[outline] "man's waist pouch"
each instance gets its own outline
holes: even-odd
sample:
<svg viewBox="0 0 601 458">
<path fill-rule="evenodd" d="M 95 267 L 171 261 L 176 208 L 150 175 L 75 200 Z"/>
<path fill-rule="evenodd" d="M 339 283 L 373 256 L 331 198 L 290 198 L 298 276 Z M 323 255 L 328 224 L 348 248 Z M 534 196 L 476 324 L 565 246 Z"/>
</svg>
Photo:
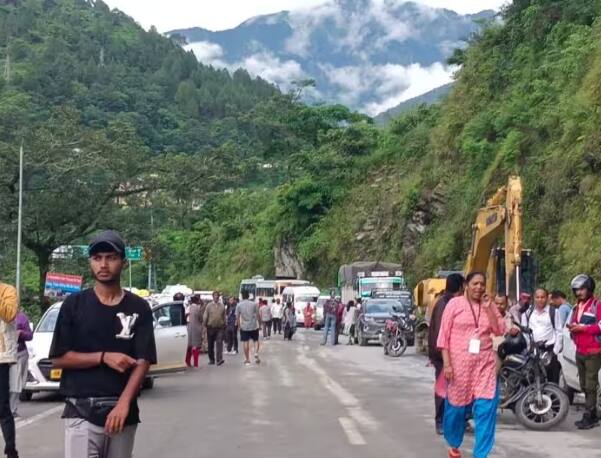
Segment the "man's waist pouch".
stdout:
<svg viewBox="0 0 601 458">
<path fill-rule="evenodd" d="M 84 419 L 97 426 L 104 427 L 108 416 L 117 404 L 119 399 L 118 397 L 92 397 L 88 398 L 66 398 L 66 403 L 76 412 L 79 417 Z"/>
</svg>

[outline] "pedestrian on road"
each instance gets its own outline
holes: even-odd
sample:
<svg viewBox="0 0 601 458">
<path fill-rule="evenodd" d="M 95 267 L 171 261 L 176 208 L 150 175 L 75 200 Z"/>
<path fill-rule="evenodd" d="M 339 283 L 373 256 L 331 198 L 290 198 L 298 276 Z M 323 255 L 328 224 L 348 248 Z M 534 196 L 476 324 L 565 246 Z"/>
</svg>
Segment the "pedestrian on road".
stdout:
<svg viewBox="0 0 601 458">
<path fill-rule="evenodd" d="M 226 354 L 235 355 L 233 354 L 238 354 L 238 332 L 236 314 L 237 303 L 238 303 L 237 299 L 231 296 L 228 302 L 226 321 L 226 336 L 227 350 Z"/>
<path fill-rule="evenodd" d="M 18 310 L 18 298 L 16 289 L 8 284 L 0 283 L 0 400 L 0 426 L 5 443 L 4 454 L 10 458 L 18 458 L 18 453 L 16 449 L 16 436 L 14 418 L 11 410 L 9 386 L 9 369 L 17 360 L 17 334 L 14 321 Z"/>
<path fill-rule="evenodd" d="M 260 313 L 262 325 L 263 335 L 263 340 L 269 340 L 271 335 L 272 319 L 271 308 L 266 300 L 261 300 L 262 305 L 260 307 Z"/>
<path fill-rule="evenodd" d="M 505 324 L 494 304 L 486 295 L 486 278 L 484 273 L 474 272 L 467 275 L 465 295 L 456 297 L 449 301 L 443 313 L 437 345 L 442 352 L 444 374 L 448 382 L 443 423 L 444 436 L 450 447 L 448 455 L 453 458 L 462 456 L 460 450 L 466 426 L 466 410 L 472 409 L 475 423 L 475 441 L 473 454 L 474 458 L 487 458 L 494 446 L 498 400 L 496 365 L 496 356 L 492 349 L 492 335 L 500 335 L 504 333 Z"/>
<path fill-rule="evenodd" d="M 531 302 L 532 298 L 531 294 L 525 292 L 521 292 L 518 303 L 514 305 L 509 308 L 509 315 L 511 320 L 521 324 L 522 314 L 531 308 Z M 514 326 L 509 330 L 512 336 L 518 335 L 520 329 Z"/>
<path fill-rule="evenodd" d="M 345 313 L 344 318 L 345 333 L 347 334 L 348 338 L 347 345 L 353 345 L 355 336 L 355 327 L 356 323 L 357 311 L 355 302 L 352 300 L 348 302 Z"/>
<path fill-rule="evenodd" d="M 206 324 L 207 331 L 209 364 L 219 366 L 224 363 L 223 356 L 223 346 L 226 322 L 226 314 L 224 305 L 220 300 L 220 293 L 217 291 L 213 291 L 213 300 L 207 306 L 205 310 L 203 320 Z"/>
<path fill-rule="evenodd" d="M 304 323 L 304 327 L 309 329 L 313 328 L 313 312 L 314 312 L 313 308 L 310 303 L 307 303 L 304 309 L 303 310 Z"/>
<path fill-rule="evenodd" d="M 121 273 L 127 264 L 125 257 L 125 245 L 120 235 L 113 231 L 104 231 L 94 237 L 89 246 L 90 266 L 95 282 L 95 287 L 70 296 L 62 303 L 56 324 L 50 354 L 54 367 L 63 370 L 60 385 L 60 393 L 65 397 L 66 403 L 63 415 L 65 422 L 65 458 L 97 457 L 110 458 L 127 458 L 132 456 L 137 425 L 140 421 L 137 400 L 140 388 L 146 377 L 150 365 L 157 363 L 152 312 L 146 301 L 131 292 L 123 290 L 120 284 Z"/>
<path fill-rule="evenodd" d="M 557 309 L 558 311 L 560 321 L 559 324 L 560 329 L 562 329 L 566 326 L 569 316 L 572 311 L 573 307 L 567 300 L 566 294 L 558 290 L 556 290 L 551 293 L 550 297 L 550 301 L 551 305 Z"/>
<path fill-rule="evenodd" d="M 324 303 L 324 331 L 322 340 L 321 345 L 325 345 L 328 340 L 328 335 L 330 335 L 330 341 L 331 345 L 334 345 L 336 336 L 337 316 L 338 302 L 335 297 L 335 292 L 333 289 L 330 294 L 330 298 Z"/>
<path fill-rule="evenodd" d="M 335 345 L 338 345 L 339 339 L 339 335 L 344 331 L 344 326 L 343 319 L 346 308 L 344 304 L 340 301 L 337 301 L 336 315 L 335 338 Z"/>
<path fill-rule="evenodd" d="M 435 384 L 443 375 L 443 362 L 442 353 L 437 345 L 443 314 L 446 307 L 453 298 L 463 295 L 464 277 L 460 274 L 451 274 L 447 277 L 445 291 L 439 298 L 435 304 L 431 315 L 428 338 L 428 343 L 429 359 L 435 370 Z M 435 389 L 435 429 L 437 434 L 441 435 L 443 432 L 443 422 L 445 398 L 437 394 Z"/>
<path fill-rule="evenodd" d="M 202 325 L 201 348 L 201 353 L 208 353 L 208 336 L 206 322 L 204 318 L 205 313 L 207 306 L 207 302 L 201 299 L 200 304 L 200 309 L 199 313 L 202 320 Z"/>
<path fill-rule="evenodd" d="M 201 300 L 199 295 L 195 295 L 190 298 L 188 310 L 188 348 L 190 349 L 186 356 L 186 363 L 187 367 L 192 367 L 191 361 L 193 358 L 193 367 L 198 368 L 199 366 L 199 356 L 202 348 L 203 318 L 201 315 Z"/>
<path fill-rule="evenodd" d="M 599 426 L 599 420 L 597 412 L 597 394 L 599 386 L 598 375 L 601 368 L 601 302 L 594 296 L 595 282 L 589 275 L 581 274 L 572 279 L 571 287 L 577 299 L 577 303 L 568 326 L 576 348 L 576 361 L 581 389 L 585 396 L 585 411 L 582 419 L 575 423 L 578 429 L 585 430 Z"/>
<path fill-rule="evenodd" d="M 11 410 L 14 417 L 18 417 L 18 407 L 20 396 L 24 388 L 27 378 L 29 354 L 25 342 L 32 340 L 33 336 L 29 318 L 23 311 L 19 311 L 15 320 L 15 324 L 17 336 L 17 363 L 10 366 L 10 400 Z"/>
<path fill-rule="evenodd" d="M 245 290 L 241 291 L 242 301 L 237 305 L 236 312 L 238 329 L 240 329 L 240 339 L 242 343 L 245 357 L 244 365 L 250 365 L 250 341 L 254 341 L 254 356 L 256 364 L 260 363 L 259 351 L 260 347 L 259 334 L 260 315 L 258 305 L 254 302 L 249 300 L 249 292 Z"/>
<path fill-rule="evenodd" d="M 273 331 L 274 335 L 283 333 L 282 332 L 283 305 L 281 303 L 280 299 L 273 299 L 271 309 L 272 313 Z"/>
<path fill-rule="evenodd" d="M 561 366 L 558 360 L 558 356 L 562 349 L 562 345 L 563 341 L 560 337 L 563 331 L 560 327 L 561 321 L 556 308 L 548 305 L 548 293 L 546 289 L 542 288 L 536 288 L 534 296 L 534 306 L 522 314 L 521 326 L 532 329 L 532 337 L 535 343 L 543 342 L 546 350 L 551 352 L 552 356 L 551 360 L 546 369 L 548 381 L 559 384 L 561 370 Z"/>
<path fill-rule="evenodd" d="M 289 302 L 285 310 L 284 315 L 284 340 L 288 340 L 291 341 L 296 329 L 296 316 L 294 306 L 292 302 Z"/>
</svg>

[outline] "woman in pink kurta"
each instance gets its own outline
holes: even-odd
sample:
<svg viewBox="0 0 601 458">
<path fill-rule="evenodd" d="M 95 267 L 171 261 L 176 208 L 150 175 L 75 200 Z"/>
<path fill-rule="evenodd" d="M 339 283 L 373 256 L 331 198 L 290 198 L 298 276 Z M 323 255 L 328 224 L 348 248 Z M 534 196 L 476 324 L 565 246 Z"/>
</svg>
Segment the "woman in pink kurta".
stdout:
<svg viewBox="0 0 601 458">
<path fill-rule="evenodd" d="M 459 449 L 463 439 L 466 409 L 473 409 L 475 425 L 475 435 L 474 458 L 486 458 L 493 447 L 496 422 L 497 396 L 496 357 L 492 347 L 492 335 L 502 335 L 504 331 L 504 322 L 494 304 L 486 296 L 485 291 L 486 279 L 483 273 L 471 273 L 466 279 L 466 290 L 464 296 L 453 298 L 445 308 L 437 343 L 443 354 L 444 374 L 448 381 L 443 426 L 445 438 L 450 445 L 449 456 L 455 458 L 461 456 Z"/>
</svg>

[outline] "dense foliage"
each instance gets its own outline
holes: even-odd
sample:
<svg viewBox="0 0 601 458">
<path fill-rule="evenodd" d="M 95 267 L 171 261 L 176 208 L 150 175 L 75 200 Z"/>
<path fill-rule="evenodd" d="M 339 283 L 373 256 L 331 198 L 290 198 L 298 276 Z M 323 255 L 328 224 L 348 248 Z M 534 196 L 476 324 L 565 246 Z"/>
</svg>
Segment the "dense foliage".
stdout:
<svg viewBox="0 0 601 458">
<path fill-rule="evenodd" d="M 468 248 L 475 210 L 514 172 L 523 176 L 526 190 L 526 246 L 536 251 L 540 266 L 540 281 L 548 286 L 565 288 L 567 280 L 579 270 L 601 276 L 601 137 L 599 133 L 601 96 L 601 2 L 594 0 L 516 0 L 502 12 L 503 20 L 494 22 L 472 39 L 469 47 L 452 58 L 462 65 L 449 98 L 440 105 L 422 106 L 394 120 L 386 129 L 376 129 L 369 119 L 340 106 L 304 106 L 296 93 L 284 94 L 261 80 L 251 80 L 243 70 L 232 75 L 202 66 L 176 44 L 153 31 L 145 32 L 121 13 L 111 11 L 100 1 L 26 1 L 0 7 L 0 39 L 5 71 L 0 87 L 0 276 L 10 279 L 13 272 L 16 201 L 16 153 L 22 141 L 26 149 L 25 275 L 29 292 L 37 289 L 36 267 L 85 272 L 85 260 L 50 260 L 49 253 L 59 245 L 85 241 L 86 235 L 98 227 L 111 226 L 123 231 L 131 244 L 143 243 L 157 270 L 158 286 L 182 280 L 198 288 L 223 288 L 233 292 L 241 278 L 260 273 L 271 277 L 275 272 L 275 255 L 282 246 L 291 247 L 308 277 L 324 287 L 333 284 L 339 264 L 359 259 L 402 261 L 411 279 L 419 279 L 440 268 L 461 268 Z M 135 285 L 145 286 L 148 259 L 133 266 Z"/>
</svg>

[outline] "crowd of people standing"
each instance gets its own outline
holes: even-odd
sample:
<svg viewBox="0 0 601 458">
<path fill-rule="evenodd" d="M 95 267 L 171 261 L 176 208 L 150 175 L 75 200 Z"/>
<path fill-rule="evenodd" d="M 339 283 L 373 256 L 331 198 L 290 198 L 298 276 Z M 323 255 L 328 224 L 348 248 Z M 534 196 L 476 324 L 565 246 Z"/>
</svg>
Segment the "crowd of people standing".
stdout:
<svg viewBox="0 0 601 458">
<path fill-rule="evenodd" d="M 559 383 L 561 367 L 558 357 L 563 348 L 563 329 L 567 326 L 576 348 L 576 360 L 581 389 L 585 396 L 585 411 L 582 418 L 575 423 L 578 429 L 589 429 L 598 426 L 597 405 L 598 375 L 601 368 L 601 303 L 594 295 L 595 283 L 590 276 L 582 274 L 572 279 L 571 286 L 576 302 L 575 306 L 570 305 L 565 294 L 558 290 L 550 293 L 543 287 L 536 288 L 533 296 L 522 292 L 517 303 L 511 306 L 506 296 L 498 295 L 492 299 L 486 294 L 486 275 L 475 271 L 464 278 L 459 274 L 452 274 L 447 278 L 445 291 L 438 299 L 432 311 L 429 330 L 429 358 L 435 370 L 435 418 L 436 432 L 443 435 L 449 446 L 448 457 L 461 457 L 460 447 L 470 420 L 475 424 L 474 458 L 485 458 L 492 452 L 495 439 L 496 415 L 499 399 L 497 376 L 500 364 L 497 352 L 501 355 L 510 347 L 518 351 L 526 349 L 526 337 L 542 345 L 553 356 L 547 367 L 548 382 Z M 532 333 L 528 336 L 523 335 L 526 328 Z"/>
</svg>

